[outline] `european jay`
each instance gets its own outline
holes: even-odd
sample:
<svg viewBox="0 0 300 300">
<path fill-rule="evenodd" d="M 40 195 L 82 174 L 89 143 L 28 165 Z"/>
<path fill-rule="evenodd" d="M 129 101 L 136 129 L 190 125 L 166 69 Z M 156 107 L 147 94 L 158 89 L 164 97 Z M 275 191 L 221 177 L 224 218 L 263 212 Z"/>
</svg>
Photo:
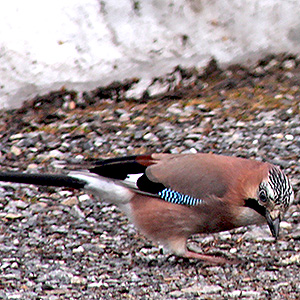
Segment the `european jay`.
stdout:
<svg viewBox="0 0 300 300">
<path fill-rule="evenodd" d="M 280 220 L 293 201 L 294 196 L 291 184 L 285 174 L 277 167 L 271 164 L 248 159 L 209 154 L 157 154 L 134 156 L 103 160 L 87 171 L 71 171 L 65 175 L 43 174 L 34 174 L 7 172 L 0 173 L 0 181 L 5 181 L 41 185 L 83 189 L 93 194 L 97 199 L 113 203 L 120 207 L 140 231 L 150 239 L 161 243 L 177 255 L 189 258 L 196 258 L 213 262 L 222 262 L 222 260 L 188 250 L 186 244 L 189 236 L 199 233 L 210 233 L 228 230 L 242 226 L 261 223 L 266 220 L 273 236 L 278 238 Z"/>
</svg>

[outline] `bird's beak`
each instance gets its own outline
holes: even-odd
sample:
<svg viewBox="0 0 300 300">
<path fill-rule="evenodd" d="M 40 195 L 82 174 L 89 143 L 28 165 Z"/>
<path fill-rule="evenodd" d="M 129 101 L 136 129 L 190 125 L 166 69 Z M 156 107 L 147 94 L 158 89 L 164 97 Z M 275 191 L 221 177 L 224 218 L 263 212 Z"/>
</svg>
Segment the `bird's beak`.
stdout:
<svg viewBox="0 0 300 300">
<path fill-rule="evenodd" d="M 280 214 L 276 214 L 278 215 L 276 217 L 272 217 L 272 216 L 268 210 L 266 210 L 265 217 L 267 221 L 267 223 L 273 236 L 276 240 L 278 238 L 280 226 L 280 220 L 281 222 Z"/>
<path fill-rule="evenodd" d="M 264 206 L 259 205 L 258 201 L 254 199 L 250 198 L 245 201 L 245 206 L 253 209 L 258 213 L 264 217 L 265 217 L 269 226 L 270 230 L 274 238 L 277 239 L 279 234 L 280 224 L 281 219 L 279 210 L 268 211 Z"/>
</svg>

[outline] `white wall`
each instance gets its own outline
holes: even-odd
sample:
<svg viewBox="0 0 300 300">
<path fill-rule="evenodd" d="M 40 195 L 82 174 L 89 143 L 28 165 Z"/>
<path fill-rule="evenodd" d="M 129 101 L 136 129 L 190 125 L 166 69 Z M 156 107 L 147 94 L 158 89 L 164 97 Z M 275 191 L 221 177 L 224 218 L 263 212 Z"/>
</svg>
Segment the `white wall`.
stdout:
<svg viewBox="0 0 300 300">
<path fill-rule="evenodd" d="M 129 78 L 134 76 L 143 78 L 140 88 L 152 78 L 170 71 L 177 65 L 203 67 L 212 56 L 222 63 L 242 62 L 246 64 L 268 53 L 284 52 L 299 53 L 300 47 L 300 6 L 298 0 L 140 0 L 54 0 L 50 1 L 28 0 L 0 1 L 0 108 L 16 107 L 23 101 L 34 95 L 64 86 L 84 90 L 107 84 L 115 80 Z"/>
</svg>

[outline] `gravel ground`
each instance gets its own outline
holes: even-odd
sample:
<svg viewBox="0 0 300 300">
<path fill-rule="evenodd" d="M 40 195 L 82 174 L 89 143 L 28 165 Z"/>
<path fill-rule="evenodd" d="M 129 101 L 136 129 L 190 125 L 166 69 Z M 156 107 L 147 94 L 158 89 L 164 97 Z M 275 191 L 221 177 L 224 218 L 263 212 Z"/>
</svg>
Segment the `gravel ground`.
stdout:
<svg viewBox="0 0 300 300">
<path fill-rule="evenodd" d="M 299 205 L 293 205 L 283 221 L 279 240 L 275 243 L 266 226 L 251 226 L 217 234 L 194 236 L 188 244 L 202 252 L 242 261 L 236 265 L 214 266 L 198 261 L 178 258 L 165 252 L 160 246 L 152 243 L 139 234 L 115 206 L 97 202 L 84 193 L 71 190 L 2 183 L 0 187 L 0 299 L 195 299 L 300 299 L 300 223 Z M 60 172 L 66 164 L 88 162 L 104 157 L 131 154 L 140 154 L 153 151 L 178 153 L 187 152 L 212 152 L 270 161 L 282 167 L 291 178 L 297 198 L 300 184 L 300 128 L 299 124 L 300 98 L 300 67 L 298 58 L 291 55 L 278 55 L 265 58 L 249 69 L 239 66 L 232 66 L 222 71 L 213 59 L 201 75 L 197 70 L 177 68 L 165 78 L 157 78 L 137 100 L 129 96 L 133 85 L 138 84 L 135 79 L 81 94 L 63 89 L 31 100 L 20 110 L 0 112 L 0 162 L 3 170 L 25 170 L 29 172 Z"/>
</svg>

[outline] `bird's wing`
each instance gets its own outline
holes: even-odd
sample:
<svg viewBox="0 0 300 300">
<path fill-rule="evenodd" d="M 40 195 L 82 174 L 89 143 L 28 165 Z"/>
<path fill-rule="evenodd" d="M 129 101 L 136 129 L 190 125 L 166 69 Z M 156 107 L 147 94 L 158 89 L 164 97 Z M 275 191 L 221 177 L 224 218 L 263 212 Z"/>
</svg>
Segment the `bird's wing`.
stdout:
<svg viewBox="0 0 300 300">
<path fill-rule="evenodd" d="M 255 164 L 256 162 L 242 159 L 210 154 L 183 154 L 179 155 L 167 154 L 154 154 L 150 155 L 146 155 L 125 157 L 101 161 L 89 171 L 108 178 L 121 180 L 126 184 L 133 179 L 132 186 L 141 192 L 151 194 L 170 202 L 191 205 L 196 205 L 203 201 L 208 201 L 213 198 L 222 199 L 234 189 L 238 183 L 238 173 L 248 162 Z"/>
</svg>

